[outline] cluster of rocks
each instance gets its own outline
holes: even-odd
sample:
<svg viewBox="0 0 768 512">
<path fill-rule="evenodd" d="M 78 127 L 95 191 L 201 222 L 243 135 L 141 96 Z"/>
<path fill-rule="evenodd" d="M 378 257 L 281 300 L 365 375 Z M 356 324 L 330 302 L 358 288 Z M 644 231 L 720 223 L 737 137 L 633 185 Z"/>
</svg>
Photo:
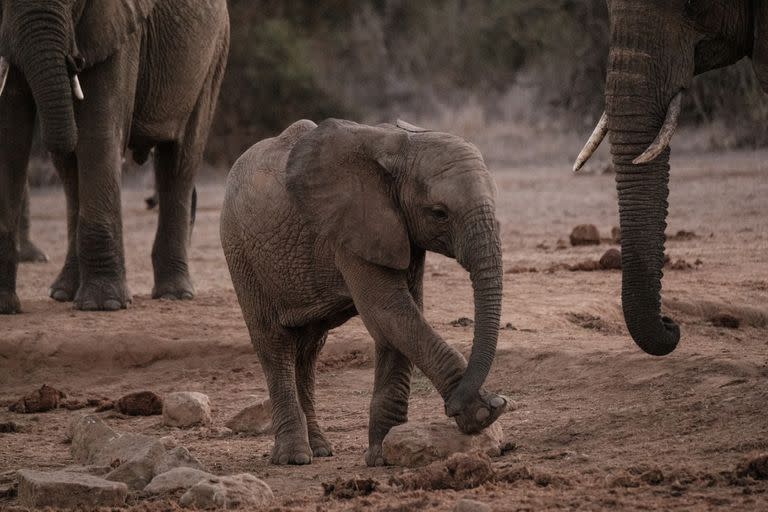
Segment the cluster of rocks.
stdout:
<svg viewBox="0 0 768 512">
<path fill-rule="evenodd" d="M 70 451 L 75 464 L 56 471 L 40 471 L 24 469 L 14 472 L 18 484 L 12 488 L 21 506 L 32 508 L 51 506 L 59 508 L 82 507 L 108 507 L 124 505 L 131 492 L 139 496 L 180 495 L 179 502 L 182 506 L 206 509 L 217 508 L 263 507 L 273 499 L 272 491 L 266 483 L 247 473 L 225 476 L 218 476 L 207 472 L 201 463 L 185 447 L 174 446 L 166 440 L 142 434 L 120 432 L 110 427 L 97 414 L 79 415 L 71 424 L 68 437 L 71 442 Z M 114 410 L 120 414 L 134 416 L 162 415 L 162 425 L 181 428 L 210 425 L 212 420 L 210 401 L 205 394 L 193 392 L 174 392 L 161 397 L 149 390 L 125 395 L 116 401 L 106 401 L 97 406 L 97 411 Z M 256 434 L 272 432 L 271 401 L 265 400 L 247 407 L 226 423 L 232 431 Z M 40 412 L 57 408 L 66 395 L 50 386 L 45 386 L 20 399 L 11 406 L 11 410 L 22 413 L 35 411 Z"/>
<path fill-rule="evenodd" d="M 230 508 L 246 506 L 258 507 L 268 504 L 273 496 L 268 485 L 249 473 L 221 477 L 207 472 L 200 462 L 184 447 L 167 448 L 161 439 L 141 434 L 120 432 L 112 429 L 97 415 L 85 415 L 75 419 L 71 427 L 71 454 L 76 464 L 57 471 L 46 472 L 29 470 L 18 470 L 18 499 L 21 506 L 32 508 L 51 506 L 63 508 L 82 506 L 119 506 L 124 504 L 129 492 L 139 491 L 144 495 L 182 493 L 179 502 L 182 506 L 201 508 Z M 187 412 L 193 409 L 186 402 L 180 401 L 185 406 L 180 409 Z M 166 399 L 163 412 L 170 402 Z M 179 415 L 174 415 L 174 421 L 179 421 Z"/>
</svg>

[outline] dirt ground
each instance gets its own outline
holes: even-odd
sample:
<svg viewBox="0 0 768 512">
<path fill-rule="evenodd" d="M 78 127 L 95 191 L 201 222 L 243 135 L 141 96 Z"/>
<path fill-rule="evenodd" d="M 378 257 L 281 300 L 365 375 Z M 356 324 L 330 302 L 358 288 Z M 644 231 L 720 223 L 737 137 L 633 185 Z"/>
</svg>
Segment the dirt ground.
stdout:
<svg viewBox="0 0 768 512">
<path fill-rule="evenodd" d="M 545 270 L 555 265 L 599 258 L 610 245 L 557 249 L 557 239 L 567 240 L 573 225 L 593 222 L 607 238 L 618 219 L 613 177 L 596 173 L 573 177 L 566 160 L 551 166 L 493 170 L 500 189 L 498 216 L 502 224 L 505 268 L 532 267 L 538 272 L 505 273 L 504 308 L 498 353 L 487 388 L 510 396 L 518 407 L 498 420 L 516 448 L 493 462 L 497 468 L 524 466 L 541 478 L 483 485 L 466 491 L 398 491 L 395 487 L 346 501 L 323 497 L 322 483 L 340 478 L 371 478 L 385 484 L 403 468 L 366 468 L 364 461 L 368 404 L 372 387 L 372 341 L 358 319 L 330 333 L 318 378 L 318 413 L 336 454 L 303 467 L 269 465 L 272 438 L 234 435 L 223 429 L 225 421 L 256 397 L 267 397 L 265 383 L 238 307 L 219 242 L 218 221 L 224 186 L 214 181 L 199 187 L 199 210 L 190 257 L 198 297 L 192 302 L 152 301 L 150 253 L 157 215 L 144 209 L 142 187 L 127 187 L 122 198 L 128 279 L 135 298 L 129 309 L 114 313 L 85 313 L 47 299 L 47 289 L 63 261 L 66 237 L 63 193 L 51 188 L 32 193 L 33 238 L 50 254 L 51 263 L 21 266 L 18 288 L 24 314 L 0 318 L 0 401 L 4 405 L 47 382 L 78 399 L 100 396 L 115 398 L 132 391 L 201 391 L 210 396 L 214 410 L 213 426 L 183 430 L 163 427 L 159 417 L 130 418 L 108 413 L 105 421 L 120 430 L 175 437 L 216 474 L 250 472 L 267 481 L 274 491 L 276 509 L 357 510 L 451 510 L 462 496 L 487 502 L 496 510 L 659 510 L 768 510 L 768 481 L 737 477 L 733 470 L 746 458 L 768 451 L 768 154 L 761 151 L 674 157 L 668 234 L 691 230 L 696 236 L 670 240 L 666 248 L 673 261 L 684 258 L 693 268 L 664 271 L 664 309 L 682 324 L 683 338 L 677 351 L 664 359 L 643 355 L 627 335 L 620 311 L 620 271 L 578 272 Z M 34 415 L 15 414 L 2 407 L 0 421 L 15 421 L 23 432 L 0 434 L 0 473 L 19 468 L 57 468 L 71 463 L 65 432 L 74 412 L 60 410 Z M 473 327 L 450 325 L 460 317 L 473 317 L 469 278 L 454 261 L 430 254 L 426 275 L 426 316 L 444 338 L 466 353 L 470 347 Z M 412 422 L 442 417 L 443 401 L 421 373 L 413 381 Z M 710 316 L 728 311 L 742 320 L 738 330 L 712 326 Z M 170 501 L 143 505 L 133 500 L 136 509 L 173 509 Z M 14 507 L 14 499 L 0 498 L 0 508 Z"/>
</svg>

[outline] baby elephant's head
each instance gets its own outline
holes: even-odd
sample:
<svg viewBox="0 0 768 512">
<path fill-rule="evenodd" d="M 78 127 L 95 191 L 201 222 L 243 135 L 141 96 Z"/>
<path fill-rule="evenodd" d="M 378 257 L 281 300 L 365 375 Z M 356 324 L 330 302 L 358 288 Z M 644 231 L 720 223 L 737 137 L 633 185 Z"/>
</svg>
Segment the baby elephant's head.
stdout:
<svg viewBox="0 0 768 512">
<path fill-rule="evenodd" d="M 459 137 L 444 133 L 422 130 L 406 124 L 366 126 L 340 120 L 327 120 L 301 138 L 291 152 L 286 169 L 288 190 L 306 219 L 311 222 L 322 239 L 337 248 L 341 247 L 374 264 L 400 270 L 410 267 L 412 248 L 421 248 L 453 257 L 471 274 L 475 301 L 475 339 L 467 370 L 458 386 L 446 403 L 446 411 L 466 431 L 478 430 L 494 419 L 493 411 L 482 409 L 475 411 L 479 391 L 489 372 L 495 354 L 502 299 L 502 262 L 498 223 L 495 217 L 496 187 L 477 148 Z M 474 411 L 471 418 L 463 418 L 470 409 Z"/>
</svg>

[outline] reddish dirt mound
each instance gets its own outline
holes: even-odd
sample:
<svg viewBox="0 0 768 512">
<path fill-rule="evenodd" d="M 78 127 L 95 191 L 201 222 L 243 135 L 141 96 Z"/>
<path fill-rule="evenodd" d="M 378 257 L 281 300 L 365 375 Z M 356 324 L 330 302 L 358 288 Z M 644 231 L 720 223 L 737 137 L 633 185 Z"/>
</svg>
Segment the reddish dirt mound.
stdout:
<svg viewBox="0 0 768 512">
<path fill-rule="evenodd" d="M 376 491 L 380 484 L 377 480 L 371 479 L 361 479 L 357 478 L 345 480 L 338 477 L 334 482 L 322 484 L 324 495 L 334 499 L 350 499 L 362 496 L 367 496 Z"/>
<path fill-rule="evenodd" d="M 44 384 L 41 388 L 21 398 L 16 402 L 9 406 L 10 412 L 23 413 L 37 413 L 49 411 L 63 405 L 63 399 L 66 398 L 66 394 L 46 384 Z"/>
<path fill-rule="evenodd" d="M 434 462 L 420 469 L 406 471 L 392 478 L 390 484 L 410 490 L 418 489 L 429 490 L 451 489 L 455 490 L 470 489 L 478 486 L 492 479 L 495 474 L 489 457 L 482 453 L 457 453 L 445 460 Z"/>
<path fill-rule="evenodd" d="M 162 414 L 163 403 L 161 397 L 150 391 L 142 391 L 123 396 L 114 403 L 114 408 L 119 412 L 131 416 L 146 416 Z"/>
<path fill-rule="evenodd" d="M 748 457 L 746 460 L 739 464 L 736 470 L 736 474 L 741 477 L 750 477 L 759 480 L 768 480 L 768 452 Z"/>
</svg>

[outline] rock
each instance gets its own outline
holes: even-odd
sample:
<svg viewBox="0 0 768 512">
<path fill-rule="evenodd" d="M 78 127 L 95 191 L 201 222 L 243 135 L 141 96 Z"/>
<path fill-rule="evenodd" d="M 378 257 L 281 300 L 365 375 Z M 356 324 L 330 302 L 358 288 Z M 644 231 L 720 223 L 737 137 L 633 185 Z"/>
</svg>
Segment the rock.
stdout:
<svg viewBox="0 0 768 512">
<path fill-rule="evenodd" d="M 95 476 L 103 476 L 111 472 L 114 468 L 108 465 L 71 465 L 63 468 L 62 471 L 72 473 L 76 473 L 87 474 Z"/>
<path fill-rule="evenodd" d="M 83 464 L 93 464 L 97 455 L 111 439 L 118 437 L 118 433 L 106 425 L 99 417 L 92 415 L 86 415 L 75 418 L 71 425 L 71 441 L 70 452 L 76 462 Z M 112 462 L 108 460 L 107 465 Z"/>
<path fill-rule="evenodd" d="M 19 413 L 36 413 L 45 412 L 57 408 L 62 404 L 62 400 L 66 398 L 66 394 L 46 384 L 44 384 L 41 388 L 21 398 L 16 402 L 9 406 L 9 411 Z"/>
<path fill-rule="evenodd" d="M 43 472 L 28 470 L 19 470 L 19 476 L 18 499 L 21 506 L 31 508 L 39 508 L 48 506 L 58 508 L 91 507 L 111 507 L 124 505 L 128 492 L 128 488 L 124 483 L 108 481 L 104 479 L 87 474 L 61 471 L 51 472 Z"/>
<path fill-rule="evenodd" d="M 740 319 L 730 314 L 726 313 L 718 313 L 710 318 L 710 321 L 714 327 L 722 327 L 732 329 L 738 329 L 740 326 Z"/>
<path fill-rule="evenodd" d="M 252 434 L 264 434 L 272 432 L 272 409 L 271 400 L 269 399 L 263 401 L 249 406 L 245 408 L 224 424 L 234 432 L 240 432 Z"/>
<path fill-rule="evenodd" d="M 492 509 L 489 505 L 479 501 L 470 499 L 460 499 L 454 508 L 454 512 L 491 512 Z"/>
<path fill-rule="evenodd" d="M 572 246 L 596 245 L 600 245 L 600 235 L 597 227 L 591 224 L 583 224 L 575 227 L 570 236 L 570 242 Z"/>
<path fill-rule="evenodd" d="M 219 477 L 209 477 L 192 486 L 180 499 L 180 505 L 187 507 L 194 507 L 202 509 L 221 508 L 228 509 L 232 508 L 263 507 L 270 503 L 273 498 L 273 494 L 269 486 L 263 481 L 248 473 Z"/>
<path fill-rule="evenodd" d="M 162 414 L 163 402 L 160 396 L 150 391 L 143 391 L 126 395 L 117 400 L 114 404 L 114 408 L 120 413 L 132 416 L 143 416 L 158 415 Z"/>
<path fill-rule="evenodd" d="M 154 473 L 156 476 L 176 468 L 190 468 L 203 471 L 204 469 L 203 465 L 184 447 L 177 447 L 165 453 L 165 454 L 155 466 Z M 162 439 L 158 441 L 162 443 Z"/>
<path fill-rule="evenodd" d="M 166 451 L 162 443 L 157 439 L 146 435 L 126 433 L 108 442 L 95 458 L 94 464 L 107 464 L 116 468 L 105 476 L 107 480 L 123 482 L 128 485 L 130 489 L 135 490 L 143 489 L 152 479 L 155 475 L 155 466 L 166 456 Z"/>
<path fill-rule="evenodd" d="M 150 483 L 144 488 L 144 492 L 152 494 L 163 494 L 175 491 L 181 489 L 187 490 L 202 480 L 209 478 L 216 478 L 214 475 L 198 469 L 187 467 L 178 467 L 165 472 L 161 473 L 154 477 Z"/>
<path fill-rule="evenodd" d="M 611 248 L 606 251 L 600 259 L 599 262 L 600 267 L 605 270 L 620 270 L 622 267 L 621 253 L 618 249 Z"/>
<path fill-rule="evenodd" d="M 162 412 L 163 416 L 163 424 L 169 426 L 186 427 L 200 424 L 207 425 L 211 423 L 211 414 L 209 398 L 205 394 L 194 392 L 176 392 L 166 395 L 164 400 Z"/>
<path fill-rule="evenodd" d="M 411 467 L 423 466 L 437 460 L 446 458 L 455 453 L 482 452 L 490 456 L 501 456 L 501 447 L 504 443 L 502 428 L 496 422 L 480 433 L 473 435 L 468 435 L 461 433 L 453 422 L 448 420 L 442 420 L 425 424 L 408 423 L 393 427 L 385 438 L 382 445 L 384 458 L 387 464 Z"/>
</svg>

